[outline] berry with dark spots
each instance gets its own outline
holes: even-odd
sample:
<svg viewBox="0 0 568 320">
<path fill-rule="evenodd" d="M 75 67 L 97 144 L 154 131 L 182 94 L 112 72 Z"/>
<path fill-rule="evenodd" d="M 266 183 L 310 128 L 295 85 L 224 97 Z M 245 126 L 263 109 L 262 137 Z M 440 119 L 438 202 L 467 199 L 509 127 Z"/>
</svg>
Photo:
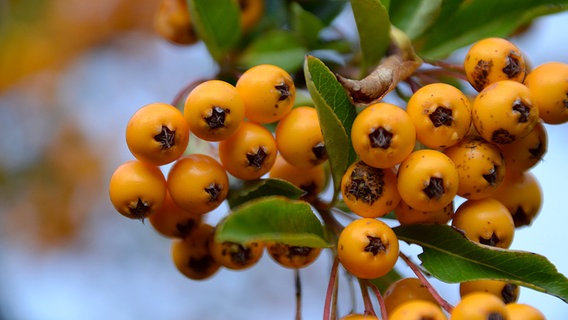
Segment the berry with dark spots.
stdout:
<svg viewBox="0 0 568 320">
<path fill-rule="evenodd" d="M 267 250 L 270 256 L 279 264 L 284 267 L 296 269 L 306 267 L 315 261 L 319 256 L 321 252 L 321 248 L 316 248 L 312 247 L 291 245 L 277 242 L 268 245 Z"/>
<path fill-rule="evenodd" d="M 343 175 L 341 182 L 341 191 L 345 204 L 356 214 L 362 217 L 380 217 L 395 209 L 401 199 L 396 184 L 396 175 L 393 169 L 381 169 L 372 167 L 361 161 L 352 164 Z"/>
<path fill-rule="evenodd" d="M 477 91 L 481 91 L 493 83 L 504 80 L 510 80 L 520 82 L 524 80 L 527 70 L 526 63 L 521 52 L 518 47 L 506 39 L 494 37 L 479 40 L 470 47 L 466 55 L 464 62 L 464 68 L 467 78 L 470 83 Z"/>
</svg>

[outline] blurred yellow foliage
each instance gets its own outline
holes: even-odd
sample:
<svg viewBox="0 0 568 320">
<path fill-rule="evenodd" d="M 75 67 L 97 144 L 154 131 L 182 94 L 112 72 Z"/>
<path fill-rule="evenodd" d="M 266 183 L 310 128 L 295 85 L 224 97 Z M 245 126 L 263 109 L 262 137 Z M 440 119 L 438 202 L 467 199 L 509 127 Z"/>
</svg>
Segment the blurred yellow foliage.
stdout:
<svg viewBox="0 0 568 320">
<path fill-rule="evenodd" d="M 5 204 L 5 210 L 2 223 L 3 232 L 9 238 L 39 249 L 51 249 L 62 246 L 76 238 L 89 222 L 89 217 L 95 203 L 100 196 L 100 190 L 104 188 L 101 158 L 96 152 L 92 142 L 88 141 L 78 126 L 68 121 L 57 129 L 55 133 L 44 147 L 37 161 L 11 176 L 10 185 L 5 188 L 16 188 L 9 191 L 9 200 Z"/>
<path fill-rule="evenodd" d="M 0 153 L 0 233 L 4 236 L 3 240 L 15 241 L 41 251 L 64 248 L 75 241 L 92 221 L 90 215 L 103 196 L 106 201 L 106 189 L 107 178 L 104 174 L 104 167 L 111 153 L 100 153 L 100 144 L 105 143 L 88 137 L 74 115 L 56 93 L 65 68 L 74 58 L 96 47 L 113 45 L 113 39 L 131 31 L 149 33 L 153 32 L 153 19 L 159 0 L 130 1 L 126 0 L 99 0 L 95 1 L 73 0 L 6 0 L 0 2 L 0 102 L 8 117 L 8 125 L 0 128 L 0 136 L 8 138 L 15 147 L 8 152 L 31 152 L 31 156 L 21 163 L 6 165 L 10 154 Z M 35 128 L 39 123 L 48 129 L 49 136 L 36 137 L 47 132 Z M 31 104 L 25 97 L 34 97 Z M 35 150 L 25 150 L 31 146 Z M 41 145 L 34 143 L 39 140 Z"/>
<path fill-rule="evenodd" d="M 125 0 L 99 0 L 95 1 L 73 0 L 60 1 L 56 0 L 41 1 L 31 0 L 6 0 L 0 2 L 0 92 L 27 75 L 48 68 L 56 68 L 62 66 L 76 55 L 91 47 L 104 42 L 120 32 L 132 30 L 147 32 L 152 32 L 153 17 L 158 5 L 158 0 L 129 1 Z"/>
</svg>

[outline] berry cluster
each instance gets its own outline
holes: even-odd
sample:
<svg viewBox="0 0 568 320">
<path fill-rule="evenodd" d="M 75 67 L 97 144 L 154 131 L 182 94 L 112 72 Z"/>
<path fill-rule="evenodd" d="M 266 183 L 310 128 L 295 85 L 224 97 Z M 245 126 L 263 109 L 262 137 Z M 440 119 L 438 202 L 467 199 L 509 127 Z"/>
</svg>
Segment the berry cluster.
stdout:
<svg viewBox="0 0 568 320">
<path fill-rule="evenodd" d="M 540 209 L 542 202 L 541 190 L 536 178 L 530 171 L 541 159 L 547 150 L 547 138 L 544 123 L 557 124 L 568 122 L 568 65 L 556 62 L 546 63 L 529 71 L 521 52 L 512 42 L 501 38 L 489 38 L 478 41 L 471 47 L 464 61 L 464 71 L 468 81 L 477 92 L 472 98 L 456 87 L 446 83 L 430 83 L 415 89 L 404 108 L 383 101 L 368 105 L 355 118 L 351 132 L 351 141 L 359 159 L 347 169 L 341 182 L 341 192 L 346 206 L 360 217 L 346 226 L 340 234 L 337 247 L 339 261 L 352 274 L 359 278 L 372 279 L 385 275 L 394 267 L 399 255 L 398 239 L 390 227 L 377 219 L 393 212 L 401 225 L 430 223 L 451 225 L 460 230 L 472 241 L 493 247 L 510 248 L 516 228 L 530 225 Z M 507 319 L 532 308 L 515 304 L 519 293 L 519 286 L 501 281 L 477 280 L 460 283 L 461 301 L 451 314 L 451 319 L 471 319 L 474 312 L 488 319 Z M 405 295 L 414 297 L 405 300 L 432 300 L 415 305 L 411 303 L 396 309 L 389 302 L 386 307 L 390 319 L 446 319 L 439 307 L 430 306 L 437 301 L 421 288 Z M 395 282 L 387 292 L 385 300 L 398 290 Z M 459 198 L 465 201 L 454 210 L 454 201 Z M 424 292 L 429 298 L 420 298 Z"/>
<path fill-rule="evenodd" d="M 111 177 L 109 191 L 111 200 L 117 211 L 128 218 L 143 220 L 147 217 L 156 231 L 165 236 L 175 239 L 172 244 L 172 258 L 179 271 L 191 279 L 205 279 L 212 275 L 222 266 L 231 269 L 244 269 L 256 263 L 262 255 L 265 247 L 274 260 L 286 267 L 297 268 L 307 266 L 318 257 L 321 249 L 274 243 L 266 244 L 254 242 L 245 244 L 213 241 L 214 227 L 204 221 L 203 216 L 217 208 L 226 200 L 229 192 L 229 176 L 245 181 L 260 179 L 263 175 L 286 180 L 305 191 L 304 200 L 312 199 L 325 187 L 326 173 L 322 164 L 327 158 L 315 108 L 305 106 L 294 107 L 296 90 L 292 77 L 281 68 L 271 65 L 259 65 L 245 71 L 234 85 L 220 80 L 208 80 L 197 85 L 186 97 L 183 113 L 171 104 L 154 103 L 141 107 L 129 120 L 126 130 L 126 142 L 131 153 L 136 158 L 119 166 Z M 200 153 L 185 154 L 192 132 L 193 138 L 208 142 L 217 148 L 211 155 Z M 166 178 L 159 166 L 171 164 Z M 274 134 L 264 126 L 271 123 L 277 123 Z"/>
<path fill-rule="evenodd" d="M 378 219 L 392 212 L 400 224 L 451 224 L 473 242 L 494 247 L 509 248 L 516 228 L 530 225 L 541 208 L 542 196 L 537 179 L 530 171 L 548 150 L 544 123 L 557 124 L 568 121 L 568 65 L 554 62 L 541 65 L 530 71 L 520 50 L 506 39 L 490 38 L 479 41 L 471 47 L 464 61 L 464 75 L 477 93 L 473 98 L 448 83 L 434 82 L 416 88 L 404 108 L 391 103 L 379 102 L 364 107 L 355 117 L 350 134 L 353 149 L 359 158 L 348 167 L 341 180 L 341 200 L 354 215 L 348 215 L 352 221 L 338 231 L 336 250 L 339 263 L 359 280 L 379 278 L 390 272 L 399 258 L 399 240 L 389 225 Z M 204 215 L 219 207 L 228 197 L 230 177 L 244 181 L 255 180 L 265 176 L 286 180 L 305 191 L 301 199 L 316 205 L 328 179 L 324 164 L 328 158 L 317 111 L 311 106 L 295 106 L 296 88 L 292 77 L 281 68 L 266 64 L 247 69 L 233 84 L 217 79 L 200 83 L 188 93 L 182 112 L 170 104 L 153 103 L 140 108 L 129 120 L 126 131 L 126 141 L 134 159 L 117 168 L 110 180 L 110 199 L 118 212 L 131 219 L 147 219 L 158 232 L 172 239 L 172 258 L 179 271 L 191 279 L 207 279 L 222 266 L 231 269 L 243 269 L 255 265 L 265 250 L 282 266 L 296 269 L 307 266 L 319 256 L 321 249 L 280 243 L 219 243 L 214 239 L 215 227 L 203 221 Z M 529 306 L 516 304 L 519 287 L 502 281 L 479 280 L 462 283 L 459 288 L 463 299 L 451 312 L 451 319 L 470 319 L 474 313 L 481 312 L 488 319 L 508 319 L 519 313 L 540 313 Z M 392 284 L 385 296 L 386 312 L 390 319 L 446 319 L 438 299 L 433 297 L 421 280 L 410 278 Z M 191 134 L 193 139 L 205 141 L 216 148 L 211 154 L 190 153 L 186 150 Z M 373 319 L 368 315 L 350 315 L 343 319 Z M 172 164 L 166 177 L 159 166 Z M 454 210 L 455 200 L 466 200 Z"/>
</svg>

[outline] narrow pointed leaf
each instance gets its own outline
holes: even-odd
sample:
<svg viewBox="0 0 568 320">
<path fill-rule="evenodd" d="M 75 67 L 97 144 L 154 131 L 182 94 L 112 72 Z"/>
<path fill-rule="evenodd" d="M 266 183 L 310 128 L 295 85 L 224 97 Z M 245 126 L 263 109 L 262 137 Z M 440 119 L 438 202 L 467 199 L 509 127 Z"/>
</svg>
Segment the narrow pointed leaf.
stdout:
<svg viewBox="0 0 568 320">
<path fill-rule="evenodd" d="M 192 18 L 192 22 L 200 39 L 204 42 L 211 55 L 216 61 L 220 61 L 239 41 L 241 34 L 240 10 L 237 1 L 227 0 L 218 0 L 214 1 L 204 0 L 187 0 L 188 7 Z"/>
<path fill-rule="evenodd" d="M 257 37 L 253 43 L 248 47 L 244 51 L 239 59 L 239 63 L 244 67 L 249 68 L 261 64 L 270 64 L 278 66 L 292 73 L 298 70 L 302 67 L 304 57 L 307 51 L 295 36 L 290 32 L 282 30 L 273 30 Z"/>
<path fill-rule="evenodd" d="M 390 42 L 390 22 L 388 12 L 380 0 L 352 0 L 351 4 L 358 32 L 363 59 L 363 68 L 366 69 L 378 64 L 385 54 Z"/>
<path fill-rule="evenodd" d="M 409 1 L 394 1 L 389 9 L 390 21 L 397 27 L 406 33 L 410 39 L 414 39 L 421 34 L 430 26 L 435 22 L 441 12 L 443 0 L 411 0 Z"/>
<path fill-rule="evenodd" d="M 352 124 L 357 114 L 355 108 L 351 103 L 345 91 L 332 72 L 318 59 L 312 56 L 307 56 L 304 65 L 304 71 L 307 86 L 317 111 L 328 155 L 335 192 L 338 192 L 343 174 L 349 165 L 356 159 L 356 155 L 352 147 L 350 136 Z"/>
<path fill-rule="evenodd" d="M 445 282 L 454 283 L 479 279 L 494 279 L 507 281 L 555 296 L 568 302 L 568 279 L 562 274 L 558 272 L 556 268 L 546 257 L 530 252 L 500 249 L 477 244 L 466 239 L 463 234 L 447 225 L 413 225 L 393 228 L 399 239 L 411 244 L 417 244 L 423 248 L 423 252 L 419 256 L 423 266 L 435 277 Z"/>
<path fill-rule="evenodd" d="M 346 0 L 335 0 L 331 1 L 327 0 L 311 0 L 309 1 L 301 1 L 301 5 L 303 9 L 313 14 L 321 20 L 326 26 L 332 23 L 335 18 L 343 11 L 347 2 Z"/>
<path fill-rule="evenodd" d="M 247 183 L 238 189 L 232 190 L 229 195 L 228 202 L 230 207 L 233 208 L 246 202 L 260 197 L 280 195 L 292 199 L 298 199 L 304 194 L 303 190 L 285 180 L 269 178 L 267 179 L 262 179 Z"/>
<path fill-rule="evenodd" d="M 242 243 L 253 241 L 275 241 L 297 246 L 322 247 L 332 246 L 326 241 L 324 227 L 307 202 L 299 200 L 293 200 L 278 196 L 272 196 L 250 201 L 238 207 L 216 226 L 216 241 L 228 241 Z"/>
<path fill-rule="evenodd" d="M 292 5 L 292 29 L 297 38 L 308 48 L 314 48 L 318 45 L 319 39 L 319 34 L 321 30 L 325 27 L 324 23 L 316 16 L 308 11 L 303 9 L 299 4 L 294 2 Z"/>
<path fill-rule="evenodd" d="M 531 21 L 536 17 L 568 9 L 568 0 L 526 0 L 522 1 L 512 0 L 489 1 L 481 0 L 471 0 L 473 1 L 462 2 L 459 6 L 455 5 L 455 1 L 450 1 L 449 7 L 453 7 L 452 13 L 445 10 L 439 19 L 416 40 L 417 51 L 420 56 L 432 59 L 444 58 L 457 49 L 465 46 L 486 37 L 507 37 L 517 28 Z"/>
</svg>

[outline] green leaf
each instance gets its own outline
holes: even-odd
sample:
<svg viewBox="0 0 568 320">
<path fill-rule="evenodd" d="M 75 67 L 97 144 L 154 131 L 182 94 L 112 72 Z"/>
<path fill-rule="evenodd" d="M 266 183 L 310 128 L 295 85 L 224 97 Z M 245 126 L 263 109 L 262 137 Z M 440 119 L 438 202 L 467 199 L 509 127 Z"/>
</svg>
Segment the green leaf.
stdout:
<svg viewBox="0 0 568 320">
<path fill-rule="evenodd" d="M 345 171 L 350 164 L 355 161 L 356 156 L 351 143 L 350 135 L 352 124 L 357 114 L 355 108 L 351 103 L 345 91 L 332 72 L 318 59 L 312 56 L 307 56 L 304 65 L 304 72 L 307 86 L 317 111 L 329 159 L 332 178 L 334 185 L 334 195 L 337 196 L 340 188 L 341 179 Z"/>
<path fill-rule="evenodd" d="M 387 10 L 380 0 L 352 0 L 351 4 L 358 32 L 363 59 L 363 70 L 376 65 L 384 57 L 390 42 L 390 22 Z"/>
<path fill-rule="evenodd" d="M 394 1 L 389 9 L 389 14 L 391 23 L 406 33 L 410 39 L 414 39 L 421 34 L 430 26 L 434 23 L 441 10 L 443 0 L 410 0 L 408 1 Z"/>
<path fill-rule="evenodd" d="M 204 0 L 187 0 L 188 7 L 191 15 L 193 24 L 200 39 L 204 42 L 212 57 L 218 62 L 237 44 L 240 39 L 241 33 L 240 10 L 237 1 L 227 0 L 218 0 L 214 1 Z"/>
<path fill-rule="evenodd" d="M 233 208 L 246 202 L 261 197 L 278 195 L 293 199 L 299 199 L 304 194 L 303 190 L 285 180 L 269 178 L 267 179 L 262 179 L 246 183 L 238 189 L 234 189 L 229 193 L 228 202 L 230 207 Z"/>
<path fill-rule="evenodd" d="M 242 243 L 253 241 L 274 241 L 296 246 L 327 247 L 332 246 L 325 239 L 324 227 L 307 202 L 298 200 L 293 200 L 278 196 L 270 196 L 250 201 L 237 208 L 216 226 L 216 241 L 228 241 Z"/>
<path fill-rule="evenodd" d="M 270 29 L 280 29 L 281 27 L 289 22 L 289 13 L 287 9 L 287 5 L 285 1 L 279 0 L 264 0 L 264 7 L 263 14 L 261 18 L 253 28 L 243 35 L 248 39 L 254 39 L 258 34 Z"/>
<path fill-rule="evenodd" d="M 278 66 L 291 73 L 293 73 L 301 68 L 304 57 L 307 51 L 293 34 L 287 31 L 281 30 L 273 30 L 259 36 L 255 40 L 250 46 L 246 48 L 239 60 L 240 64 L 247 68 L 261 64 L 270 64 Z"/>
<path fill-rule="evenodd" d="M 330 24 L 343 10 L 347 2 L 346 0 L 311 0 L 309 1 L 302 1 L 302 6 L 305 10 L 310 12 L 320 19 L 326 26 Z"/>
<path fill-rule="evenodd" d="M 436 20 L 435 24 L 416 40 L 417 51 L 420 56 L 432 59 L 439 59 L 447 56 L 457 49 L 468 45 L 485 37 L 507 37 L 517 28 L 531 21 L 536 17 L 568 9 L 568 0 L 526 0 L 522 1 L 514 0 L 489 1 L 485 0 L 473 0 L 465 2 L 458 6 L 453 1 L 446 6 L 456 10 L 449 12 L 443 8 L 443 13 L 440 18 Z"/>
<path fill-rule="evenodd" d="M 419 256 L 423 266 L 437 278 L 445 282 L 454 283 L 479 279 L 494 279 L 507 281 L 558 297 L 564 301 L 568 302 L 568 279 L 557 271 L 556 267 L 546 258 L 540 255 L 528 252 L 495 248 L 478 244 L 468 240 L 463 234 L 447 225 L 413 225 L 409 226 L 401 226 L 393 228 L 399 239 L 411 244 L 417 244 L 423 248 L 423 252 Z"/>
<path fill-rule="evenodd" d="M 305 47 L 310 48 L 315 48 L 319 43 L 319 33 L 325 26 L 321 20 L 316 16 L 309 12 L 303 9 L 298 3 L 294 2 L 292 5 L 292 29 L 297 37 L 302 43 Z"/>
</svg>

